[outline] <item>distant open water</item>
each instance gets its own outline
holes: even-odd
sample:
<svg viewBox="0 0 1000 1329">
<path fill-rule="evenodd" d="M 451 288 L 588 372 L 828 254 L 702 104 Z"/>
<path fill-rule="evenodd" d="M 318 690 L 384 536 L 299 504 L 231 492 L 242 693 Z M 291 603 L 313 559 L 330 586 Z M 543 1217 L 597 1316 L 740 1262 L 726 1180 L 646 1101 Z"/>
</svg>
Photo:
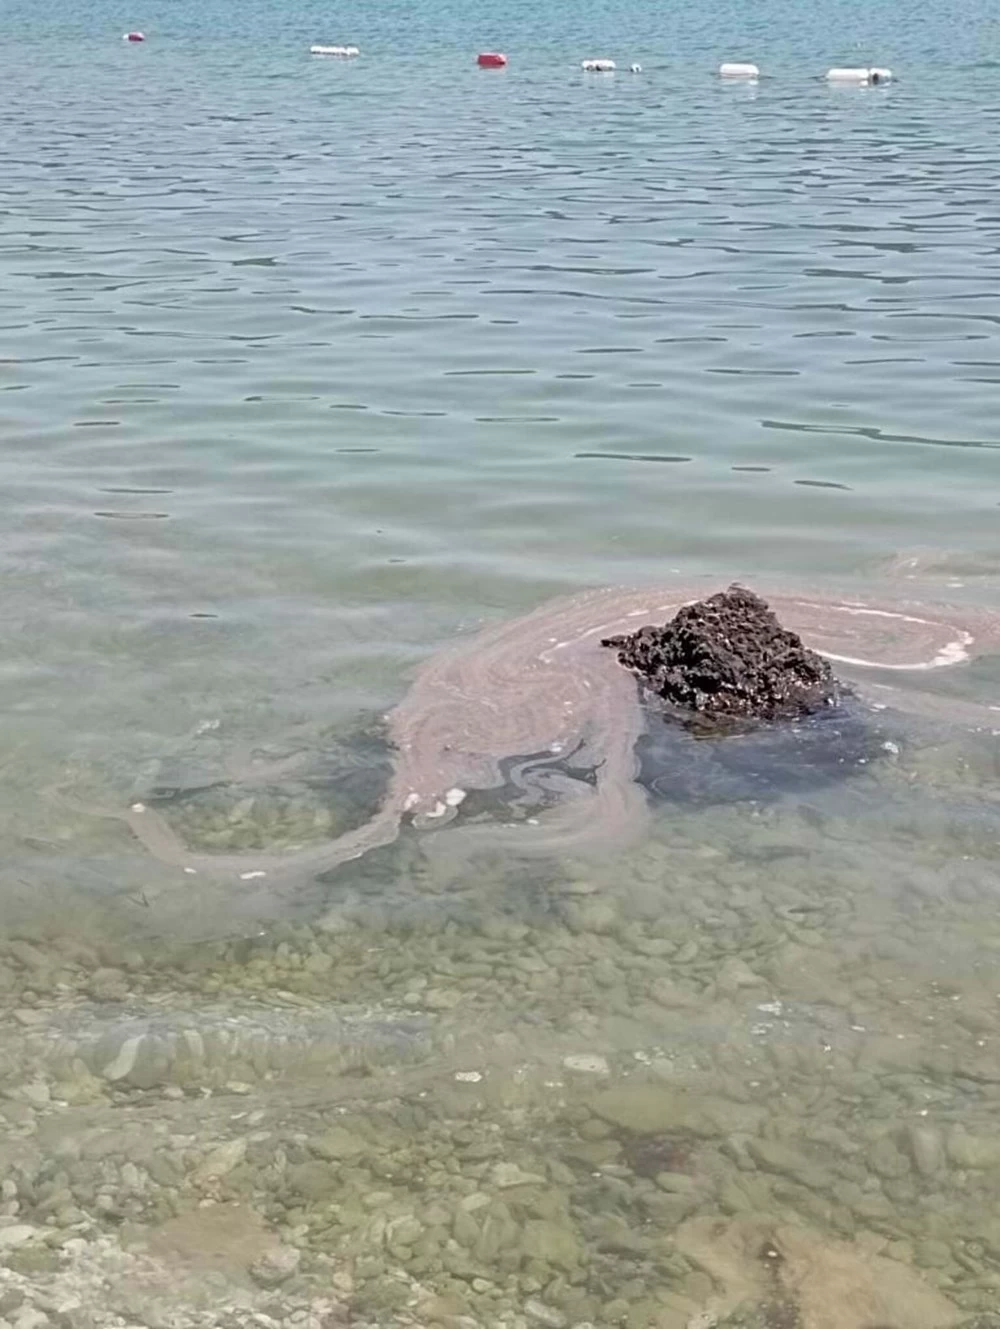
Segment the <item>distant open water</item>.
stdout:
<svg viewBox="0 0 1000 1329">
<path fill-rule="evenodd" d="M 101 874 L 40 793 L 68 775 L 123 799 L 160 757 L 209 724 L 228 737 L 277 742 L 392 704 L 416 660 L 480 618 L 523 611 L 552 592 L 685 570 L 858 578 L 910 546 L 944 547 L 995 566 L 1000 516 L 1000 201 L 1000 23 L 991 4 L 903 6 L 888 0 L 804 6 L 622 3 L 325 5 L 301 2 L 38 5 L 8 0 L 0 14 L 0 568 L 3 578 L 0 822 L 9 842 L 0 892 Z M 830 64 L 888 64 L 898 81 L 880 89 L 826 88 L 820 77 Z M 722 86 L 712 71 L 732 58 L 757 60 L 765 75 L 757 86 Z M 315 41 L 361 46 L 352 63 L 310 59 Z M 493 47 L 510 55 L 506 72 L 477 71 L 475 53 Z M 617 58 L 616 77 L 582 75 L 581 58 Z M 125 27 L 145 30 L 145 46 L 123 44 Z"/>
</svg>

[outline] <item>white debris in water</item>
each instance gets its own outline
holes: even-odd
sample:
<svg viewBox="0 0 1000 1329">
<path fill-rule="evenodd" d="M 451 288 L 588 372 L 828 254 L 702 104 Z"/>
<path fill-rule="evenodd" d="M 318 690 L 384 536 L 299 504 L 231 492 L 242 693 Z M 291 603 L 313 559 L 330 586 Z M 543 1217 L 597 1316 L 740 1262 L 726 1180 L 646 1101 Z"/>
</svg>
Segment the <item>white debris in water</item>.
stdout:
<svg viewBox="0 0 1000 1329">
<path fill-rule="evenodd" d="M 197 875 L 197 870 L 193 868 L 189 867 L 185 867 L 183 870 L 185 874 L 190 875 Z"/>
<path fill-rule="evenodd" d="M 882 744 L 882 749 L 893 755 L 899 756 L 900 752 L 900 749 L 898 745 L 891 741 L 887 741 Z"/>
<path fill-rule="evenodd" d="M 219 729 L 222 722 L 218 719 L 200 721 L 195 730 L 195 736 L 199 736 L 209 732 L 215 731 Z"/>
<path fill-rule="evenodd" d="M 605 1076 L 610 1075 L 610 1068 L 606 1059 L 602 1056 L 594 1054 L 574 1054 L 566 1056 L 563 1060 L 564 1069 L 581 1073 Z"/>
<path fill-rule="evenodd" d="M 245 881 L 257 879 L 266 877 L 267 873 L 262 870 L 256 870 L 243 873 L 240 874 L 240 879 Z"/>
<path fill-rule="evenodd" d="M 479 1071 L 460 1071 L 455 1074 L 456 1081 L 467 1083 L 478 1083 L 482 1081 L 484 1077 Z"/>
<path fill-rule="evenodd" d="M 758 1004 L 756 1008 L 760 1012 L 780 1017 L 783 1013 L 783 1003 L 779 1000 L 775 1000 L 769 1002 Z"/>
<path fill-rule="evenodd" d="M 421 800 L 420 795 L 415 791 L 411 791 L 406 797 L 403 803 L 403 809 L 408 812 L 414 808 Z"/>
<path fill-rule="evenodd" d="M 143 813 L 146 811 L 146 807 L 142 802 L 137 802 L 132 804 L 130 810 L 136 813 Z"/>
<path fill-rule="evenodd" d="M 452 808 L 456 808 L 467 798 L 467 792 L 463 789 L 458 787 L 454 787 L 445 792 L 444 800 L 447 806 Z"/>
</svg>

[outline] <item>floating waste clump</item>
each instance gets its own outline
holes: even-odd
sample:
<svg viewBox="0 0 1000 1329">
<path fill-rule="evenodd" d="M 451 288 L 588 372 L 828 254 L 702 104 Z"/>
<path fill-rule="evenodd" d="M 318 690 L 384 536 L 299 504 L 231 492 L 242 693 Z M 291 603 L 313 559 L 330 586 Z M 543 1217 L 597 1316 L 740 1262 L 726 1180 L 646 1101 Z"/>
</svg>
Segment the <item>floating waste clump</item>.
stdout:
<svg viewBox="0 0 1000 1329">
<path fill-rule="evenodd" d="M 719 685 L 725 676 L 721 638 L 711 662 L 715 675 L 693 673 L 672 700 L 696 719 L 709 717 L 701 732 L 729 735 L 734 727 L 753 731 L 710 744 L 696 742 L 697 725 L 657 725 L 656 750 L 639 748 L 651 725 L 634 678 L 600 642 L 631 640 L 641 625 L 675 619 L 694 628 L 693 602 L 703 600 L 703 585 L 689 582 L 642 589 L 614 586 L 547 603 L 523 617 L 491 625 L 428 658 L 385 723 L 392 768 L 376 809 L 354 828 L 294 848 L 301 834 L 259 848 L 220 843 L 198 853 L 155 807 L 95 807 L 59 790 L 50 791 L 79 812 L 122 820 L 153 857 L 179 871 L 248 880 L 247 873 L 265 873 L 269 890 L 289 887 L 395 841 L 404 826 L 433 833 L 447 825 L 449 846 L 531 853 L 557 857 L 634 842 L 649 824 L 645 786 L 664 797 L 726 800 L 787 787 L 786 775 L 804 769 L 787 736 L 810 742 L 817 766 L 832 769 L 864 757 L 874 734 L 869 708 L 909 711 L 961 724 L 982 725 L 996 721 L 988 706 L 916 684 L 1000 644 L 1000 616 L 990 608 L 941 606 L 898 595 L 888 601 L 785 592 L 770 597 L 782 618 L 811 648 L 781 626 L 749 591 L 726 592 L 721 603 L 763 613 L 742 645 L 758 650 L 757 673 L 744 664 L 732 675 L 726 711 Z M 544 812 L 525 820 L 513 839 L 510 823 L 478 818 L 474 792 L 511 789 Z M 844 733 L 831 746 L 822 730 L 851 720 L 853 702 L 828 705 L 839 694 L 825 659 L 851 671 L 863 743 Z M 752 792 L 746 793 L 742 769 L 696 772 L 693 748 L 725 754 L 725 764 L 751 762 Z M 679 736 L 688 748 L 681 763 L 658 747 Z M 281 783 L 288 776 L 267 768 L 254 772 L 254 785 Z M 783 744 L 751 758 L 754 742 Z M 663 685 L 674 682 L 665 656 Z M 876 670 L 870 683 L 858 677 Z"/>
<path fill-rule="evenodd" d="M 726 591 L 684 606 L 663 626 L 646 625 L 628 634 L 602 638 L 602 645 L 616 650 L 618 661 L 640 678 L 647 725 L 636 743 L 639 781 L 653 797 L 674 802 L 717 803 L 804 793 L 840 780 L 885 753 L 873 712 L 840 688 L 827 661 L 781 624 L 765 602 L 752 592 L 735 584 Z"/>
<path fill-rule="evenodd" d="M 619 662 L 638 674 L 647 688 L 672 705 L 714 723 L 744 719 L 765 721 L 799 718 L 819 711 L 837 701 L 838 689 L 828 662 L 804 645 L 798 634 L 784 629 L 766 603 L 749 590 L 735 584 L 726 591 L 683 607 L 664 627 L 644 626 L 632 633 L 604 638 L 601 645 L 617 649 Z"/>
</svg>

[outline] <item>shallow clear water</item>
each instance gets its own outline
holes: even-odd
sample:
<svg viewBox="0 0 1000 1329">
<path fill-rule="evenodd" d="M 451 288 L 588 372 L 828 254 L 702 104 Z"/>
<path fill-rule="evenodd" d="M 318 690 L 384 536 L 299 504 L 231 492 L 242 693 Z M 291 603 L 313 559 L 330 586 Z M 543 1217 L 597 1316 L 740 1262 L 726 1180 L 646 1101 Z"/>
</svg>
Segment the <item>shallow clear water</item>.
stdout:
<svg viewBox="0 0 1000 1329">
<path fill-rule="evenodd" d="M 0 1295 L 50 1286 L 78 1298 L 87 1269 L 105 1271 L 97 1323 L 206 1323 L 223 1308 L 324 1323 L 691 1325 L 913 1329 L 987 1315 L 1000 1305 L 996 869 L 1000 827 L 995 733 L 890 716 L 885 757 L 827 789 L 657 806 L 644 843 L 568 862 L 458 848 L 459 841 L 412 835 L 286 897 L 192 881 L 148 857 L 120 822 L 87 811 L 180 791 L 169 812 L 201 848 L 258 848 L 321 837 L 368 805 L 385 756 L 372 729 L 426 655 L 481 623 L 523 613 L 557 592 L 698 573 L 905 596 L 913 567 L 938 596 L 995 603 L 998 569 L 998 27 L 990 4 L 902 13 L 898 5 L 764 6 L 389 6 L 331 11 L 314 4 L 36 7 L 6 4 L 0 58 L 0 402 L 4 705 L 0 717 L 1 1141 Z M 937 691 L 995 705 L 1000 673 L 995 656 L 941 678 Z M 256 751 L 308 762 L 256 794 L 225 774 Z M 870 61 L 897 71 L 892 87 L 831 90 L 816 77 L 829 65 Z M 720 86 L 711 71 L 725 58 L 756 58 L 768 76 L 753 86 Z M 246 1267 L 276 1239 L 303 1254 L 288 1277 Z M 642 61 L 642 75 L 583 76 L 584 55 Z M 309 60 L 310 42 L 358 42 L 354 63 Z M 505 48 L 510 68 L 482 74 L 473 55 Z M 148 32 L 143 47 L 119 41 L 126 25 Z M 854 1312 L 836 1278 L 862 1289 Z"/>
</svg>

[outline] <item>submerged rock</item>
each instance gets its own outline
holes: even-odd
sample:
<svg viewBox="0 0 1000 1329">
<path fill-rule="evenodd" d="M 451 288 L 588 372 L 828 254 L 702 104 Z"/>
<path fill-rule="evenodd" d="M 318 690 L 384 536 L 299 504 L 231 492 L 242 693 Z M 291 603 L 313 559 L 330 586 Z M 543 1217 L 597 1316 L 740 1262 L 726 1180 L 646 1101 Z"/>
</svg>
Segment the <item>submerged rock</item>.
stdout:
<svg viewBox="0 0 1000 1329">
<path fill-rule="evenodd" d="M 632 634 L 603 638 L 602 645 L 616 649 L 621 664 L 638 674 L 648 689 L 673 706 L 716 723 L 738 720 L 768 720 L 797 718 L 817 712 L 837 700 L 837 685 L 827 661 L 805 646 L 798 635 L 783 628 L 765 602 L 749 590 L 734 584 L 726 591 L 681 608 L 670 622 L 661 627 L 647 625 Z"/>
<path fill-rule="evenodd" d="M 767 1322 L 793 1325 L 800 1329 L 949 1329 L 963 1321 L 963 1314 L 945 1296 L 908 1266 L 865 1250 L 861 1244 L 825 1238 L 811 1229 L 789 1225 L 774 1226 L 763 1218 L 738 1219 L 728 1222 L 708 1216 L 689 1220 L 674 1233 L 675 1248 L 712 1279 L 713 1293 L 705 1309 L 720 1320 L 736 1311 L 756 1306 L 769 1312 Z"/>
<path fill-rule="evenodd" d="M 280 1245 L 266 1251 L 254 1261 L 250 1268 L 251 1276 L 258 1285 L 267 1288 L 276 1287 L 290 1278 L 298 1269 L 301 1259 L 301 1251 L 294 1247 L 284 1245 Z"/>
</svg>

